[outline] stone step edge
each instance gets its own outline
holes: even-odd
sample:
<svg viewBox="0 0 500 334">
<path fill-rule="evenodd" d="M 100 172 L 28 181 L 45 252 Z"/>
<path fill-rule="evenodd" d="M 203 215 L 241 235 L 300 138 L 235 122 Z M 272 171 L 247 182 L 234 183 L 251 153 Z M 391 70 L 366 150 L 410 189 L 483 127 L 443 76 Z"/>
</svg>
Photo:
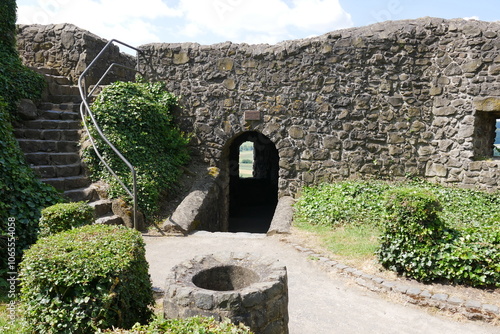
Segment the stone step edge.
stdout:
<svg viewBox="0 0 500 334">
<path fill-rule="evenodd" d="M 475 300 L 464 300 L 460 298 L 441 293 L 433 293 L 425 289 L 410 287 L 400 282 L 386 279 L 372 275 L 367 274 L 360 270 L 330 259 L 324 255 L 317 253 L 311 249 L 289 241 L 283 240 L 288 243 L 298 251 L 308 255 L 308 260 L 314 263 L 317 263 L 328 271 L 336 272 L 355 279 L 355 283 L 374 292 L 387 293 L 391 292 L 399 294 L 404 297 L 410 303 L 426 307 L 433 307 L 459 313 L 471 320 L 479 320 L 487 322 L 495 322 L 500 320 L 500 307 L 496 305 L 488 304 Z"/>
</svg>

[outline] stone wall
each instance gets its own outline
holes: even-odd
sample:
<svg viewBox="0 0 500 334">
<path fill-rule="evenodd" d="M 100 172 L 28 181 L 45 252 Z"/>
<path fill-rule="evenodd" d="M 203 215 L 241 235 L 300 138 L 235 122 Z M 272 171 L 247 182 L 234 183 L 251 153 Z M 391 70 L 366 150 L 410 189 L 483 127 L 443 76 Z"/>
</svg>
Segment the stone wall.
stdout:
<svg viewBox="0 0 500 334">
<path fill-rule="evenodd" d="M 141 47 L 145 53 L 140 69 L 151 79 L 164 81 L 168 89 L 182 97 L 183 108 L 178 110 L 178 118 L 183 130 L 193 133 L 193 149 L 203 161 L 220 168 L 222 182 L 229 180 L 231 143 L 236 142 L 238 136 L 249 131 L 263 134 L 273 142 L 279 154 L 279 196 L 294 195 L 304 185 L 353 177 L 369 177 L 398 178 L 413 174 L 442 183 L 493 190 L 499 189 L 499 162 L 492 157 L 496 118 L 500 118 L 500 24 L 477 21 L 425 19 L 379 23 L 375 25 L 332 32 L 316 38 L 283 42 L 276 45 L 254 45 L 226 43 L 207 46 L 192 43 L 178 44 L 149 44 Z M 19 26 L 18 48 L 25 65 L 68 78 L 73 83 L 107 42 L 103 39 L 70 24 Z M 112 61 L 134 66 L 136 60 L 113 47 L 91 76 L 89 84 L 93 83 Z M 130 80 L 134 74 L 117 70 L 113 79 Z"/>
<path fill-rule="evenodd" d="M 104 47 L 108 41 L 97 36 L 87 31 L 70 24 L 49 25 L 22 25 L 18 26 L 17 44 L 19 53 L 25 65 L 29 66 L 40 72 L 69 78 L 72 84 L 76 85 L 80 75 Z M 87 78 L 87 85 L 95 84 L 111 63 L 116 62 L 135 68 L 136 64 L 136 58 L 120 52 L 118 46 L 112 46 L 106 53 L 102 61 L 97 62 L 95 69 Z M 135 74 L 122 69 L 115 69 L 109 80 L 132 80 Z"/>
<path fill-rule="evenodd" d="M 495 190 L 499 186 L 498 160 L 491 159 L 496 117 L 500 118 L 500 24 L 476 21 L 425 19 L 381 23 L 366 27 L 335 31 L 316 38 L 284 42 L 273 46 L 225 43 L 208 46 L 190 43 L 180 44 L 150 44 L 140 47 L 147 53 L 149 62 L 141 67 L 151 79 L 164 81 L 170 91 L 181 96 L 183 107 L 178 116 L 183 129 L 194 134 L 193 147 L 203 160 L 228 172 L 228 147 L 235 138 L 246 131 L 258 131 L 274 141 L 279 154 L 279 196 L 295 194 L 302 185 L 353 177 L 403 177 L 409 175 L 422 176 L 441 183 Z"/>
</svg>

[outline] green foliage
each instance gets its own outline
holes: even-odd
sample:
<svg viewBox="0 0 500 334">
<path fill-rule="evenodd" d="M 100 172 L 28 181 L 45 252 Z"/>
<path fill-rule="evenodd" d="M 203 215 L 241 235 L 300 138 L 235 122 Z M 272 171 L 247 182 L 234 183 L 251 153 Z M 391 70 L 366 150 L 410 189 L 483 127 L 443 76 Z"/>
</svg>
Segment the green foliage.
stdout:
<svg viewBox="0 0 500 334">
<path fill-rule="evenodd" d="M 0 3 L 0 49 L 5 50 L 12 54 L 15 54 L 15 36 L 16 8 L 17 10 L 16 0 L 3 0 Z"/>
<path fill-rule="evenodd" d="M 334 227 L 342 225 L 347 223 L 351 224 L 356 223 L 364 224 L 369 223 L 378 223 L 382 221 L 384 209 L 383 204 L 383 194 L 390 186 L 388 183 L 371 181 L 364 182 L 354 181 L 346 181 L 332 184 L 323 184 L 313 187 L 308 187 L 304 188 L 301 196 L 295 206 L 296 210 L 295 217 L 297 221 L 318 225 L 322 225 Z"/>
<path fill-rule="evenodd" d="M 7 256 L 8 224 L 9 219 L 14 220 L 15 230 L 11 237 L 15 238 L 16 263 L 20 262 L 23 250 L 36 241 L 41 210 L 46 207 L 62 200 L 54 188 L 39 181 L 24 160 L 24 156 L 18 144 L 13 135 L 13 131 L 5 105 L 0 97 L 0 212 L 0 288 L 5 286 L 4 275 L 7 271 Z"/>
<path fill-rule="evenodd" d="M 42 210 L 39 224 L 40 230 L 39 236 L 42 237 L 68 230 L 74 228 L 92 224 L 94 219 L 92 207 L 85 202 L 74 202 L 70 203 L 62 203 L 53 205 Z"/>
<path fill-rule="evenodd" d="M 41 183 L 27 165 L 18 144 L 13 135 L 13 130 L 10 122 L 15 111 L 17 101 L 22 98 L 39 98 L 45 83 L 42 77 L 23 66 L 16 50 L 15 41 L 16 2 L 12 0 L 1 0 L 0 5 L 0 143 L 0 266 L 0 289 L 5 287 L 4 275 L 7 271 L 7 241 L 9 237 L 7 233 L 8 218 L 15 219 L 15 245 L 16 259 L 20 260 L 23 250 L 36 240 L 37 227 L 41 209 L 55 203 L 60 200 L 56 191 L 51 187 Z"/>
<path fill-rule="evenodd" d="M 438 212 L 442 209 L 434 194 L 415 188 L 401 188 L 386 192 L 385 203 L 388 217 L 378 253 L 379 259 L 382 265 L 392 270 L 425 281 L 435 279 L 433 274 L 436 270 L 439 245 L 442 241 L 446 230 L 444 224 L 438 217 Z"/>
<path fill-rule="evenodd" d="M 387 194 L 386 206 L 388 214 L 388 221 L 381 239 L 381 244 L 378 253 L 380 262 L 386 267 L 397 272 L 423 281 L 446 280 L 454 283 L 465 284 L 478 287 L 482 286 L 491 287 L 500 287 L 500 226 L 497 220 L 480 226 L 470 226 L 461 230 L 450 229 L 438 215 L 441 207 L 435 196 L 414 188 L 404 188 L 392 191 Z"/>
<path fill-rule="evenodd" d="M 180 166 L 189 160 L 187 148 L 188 138 L 175 126 L 172 117 L 171 110 L 178 102 L 177 97 L 165 91 L 162 83 L 139 83 L 117 82 L 105 88 L 94 103 L 92 108 L 97 122 L 108 138 L 131 163 L 137 169 L 138 189 L 138 202 L 140 209 L 147 214 L 151 214 L 158 209 L 158 202 L 164 192 L 170 188 L 176 181 L 180 173 Z M 85 152 L 85 160 L 91 171 L 93 179 L 103 179 L 111 185 L 110 194 L 114 197 L 128 197 L 122 188 L 97 158 L 93 150 L 90 146 Z M 97 141 L 97 146 L 107 162 L 122 179 L 124 183 L 132 188 L 132 179 L 130 171 L 126 166 L 99 137 L 96 130 L 92 127 L 92 135 Z"/>
<path fill-rule="evenodd" d="M 236 325 L 233 324 L 227 319 L 221 322 L 216 321 L 212 318 L 200 317 L 191 317 L 193 318 L 181 319 L 165 319 L 157 318 L 154 321 L 147 325 L 136 325 L 130 330 L 122 330 L 120 329 L 104 331 L 99 331 L 98 333 L 131 334 L 166 334 L 170 333 L 175 334 L 191 334 L 195 333 L 204 334 L 252 334 L 249 328 L 242 324 Z"/>
<path fill-rule="evenodd" d="M 145 259 L 144 243 L 140 232 L 123 227 L 99 225 L 89 225 L 42 238 L 27 251 L 21 264 L 20 279 L 22 308 L 29 332 L 40 333 L 88 333 L 96 330 L 114 327 L 130 328 L 137 322 L 144 324 L 150 319 L 152 313 L 149 307 L 153 305 L 152 288 L 148 272 L 148 264 Z"/>
<path fill-rule="evenodd" d="M 379 261 L 387 268 L 408 276 L 424 281 L 446 280 L 450 282 L 480 287 L 500 287 L 500 213 L 500 195 L 471 190 L 445 187 L 418 180 L 403 183 L 387 183 L 371 181 L 347 181 L 334 184 L 323 184 L 316 187 L 306 188 L 296 205 L 295 221 L 303 225 L 308 224 L 315 227 L 323 227 L 328 230 L 335 229 L 335 234 L 323 230 L 323 234 L 331 234 L 330 241 L 342 235 L 341 230 L 350 231 L 357 225 L 368 227 L 364 231 L 373 230 L 375 236 L 379 227 L 383 229 L 378 252 Z M 343 247 L 332 245 L 328 246 L 336 252 Z M 372 242 L 369 237 L 365 243 L 368 248 Z"/>
</svg>

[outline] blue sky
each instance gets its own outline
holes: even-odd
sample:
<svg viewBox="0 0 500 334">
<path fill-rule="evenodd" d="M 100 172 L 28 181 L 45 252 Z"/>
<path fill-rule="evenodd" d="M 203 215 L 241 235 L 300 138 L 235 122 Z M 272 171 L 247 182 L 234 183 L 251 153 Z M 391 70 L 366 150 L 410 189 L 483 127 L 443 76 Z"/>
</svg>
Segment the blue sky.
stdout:
<svg viewBox="0 0 500 334">
<path fill-rule="evenodd" d="M 316 0 L 68 0 L 17 0 L 18 8 L 18 23 L 28 24 L 72 23 L 107 39 L 116 38 L 135 46 L 153 42 L 197 42 L 201 44 L 210 44 L 228 41 L 253 44 L 260 43 L 275 43 L 285 40 L 309 37 L 344 28 L 368 25 L 379 21 L 411 19 L 427 16 L 447 18 L 471 18 L 487 21 L 500 21 L 499 0 Z"/>
</svg>

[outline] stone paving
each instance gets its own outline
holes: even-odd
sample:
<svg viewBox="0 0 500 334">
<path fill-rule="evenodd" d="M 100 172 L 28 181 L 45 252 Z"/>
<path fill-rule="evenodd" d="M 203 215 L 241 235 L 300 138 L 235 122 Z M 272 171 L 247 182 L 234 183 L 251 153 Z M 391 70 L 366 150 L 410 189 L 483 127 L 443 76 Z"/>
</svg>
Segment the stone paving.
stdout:
<svg viewBox="0 0 500 334">
<path fill-rule="evenodd" d="M 287 266 L 289 295 L 289 329 L 291 334 L 326 333 L 428 333 L 479 334 L 500 333 L 500 328 L 483 322 L 458 322 L 452 319 L 432 314 L 427 309 L 416 306 L 409 303 L 405 305 L 389 301 L 379 293 L 370 290 L 370 285 L 394 292 L 401 290 L 406 296 L 419 295 L 425 296 L 426 292 L 408 289 L 384 280 L 369 276 L 354 269 L 332 261 L 301 246 L 280 242 L 278 237 L 271 237 L 261 234 L 196 232 L 186 237 L 160 237 L 145 235 L 146 249 L 146 256 L 150 265 L 150 272 L 154 287 L 164 289 L 165 281 L 171 268 L 180 263 L 200 255 L 224 252 L 247 252 L 275 258 Z M 465 309 L 478 309 L 494 313 L 498 311 L 494 305 L 475 304 L 471 301 L 464 304 Z M 439 303 L 454 303 L 453 297 L 448 296 L 430 295 L 427 300 Z M 363 281 L 369 289 L 359 286 Z M 317 256 L 318 260 L 312 261 Z"/>
</svg>

